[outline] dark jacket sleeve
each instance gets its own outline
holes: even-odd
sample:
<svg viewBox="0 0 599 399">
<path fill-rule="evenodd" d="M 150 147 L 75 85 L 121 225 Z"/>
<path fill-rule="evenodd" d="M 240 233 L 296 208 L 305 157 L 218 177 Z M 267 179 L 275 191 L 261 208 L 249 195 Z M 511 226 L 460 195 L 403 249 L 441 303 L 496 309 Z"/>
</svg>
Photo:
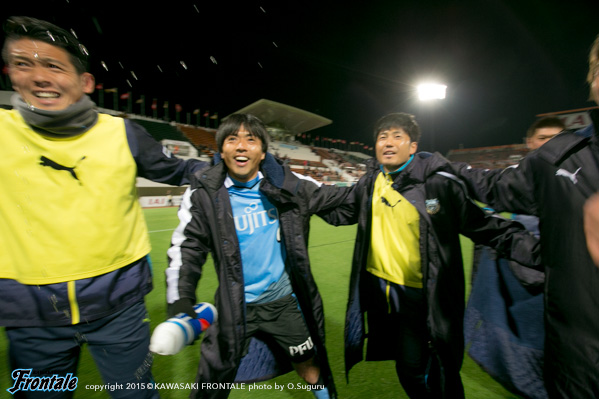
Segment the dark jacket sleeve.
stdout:
<svg viewBox="0 0 599 399">
<path fill-rule="evenodd" d="M 459 217 L 457 221 L 459 228 L 459 233 L 471 239 L 477 244 L 487 245 L 497 250 L 500 255 L 507 258 L 536 269 L 542 269 L 540 255 L 540 246 L 539 239 L 521 224 L 515 221 L 506 219 L 496 214 L 488 214 L 472 201 L 468 195 L 464 183 L 453 176 L 451 184 L 453 196 L 452 201 Z"/>
<path fill-rule="evenodd" d="M 520 164 L 503 169 L 487 169 L 471 168 L 467 163 L 453 163 L 452 167 L 455 173 L 466 185 L 469 195 L 474 199 L 484 203 L 501 212 L 505 211 L 533 215 L 537 215 L 537 207 L 532 190 L 533 186 L 533 177 L 529 165 L 530 158 L 524 158 Z"/>
<path fill-rule="evenodd" d="M 357 223 L 359 218 L 361 205 L 359 201 L 363 192 L 366 188 L 365 178 L 362 178 L 346 192 L 341 203 L 332 208 L 325 209 L 318 212 L 318 216 L 328 223 L 335 226 L 346 225 L 352 225 Z"/>
<path fill-rule="evenodd" d="M 195 171 L 209 164 L 195 159 L 183 160 L 174 156 L 159 143 L 141 126 L 129 120 L 125 119 L 127 137 L 130 149 L 138 168 L 138 176 L 157 182 L 175 185 L 182 185 L 189 184 L 189 176 Z"/>
<path fill-rule="evenodd" d="M 351 190 L 351 187 L 339 187 L 332 185 L 324 185 L 319 186 L 306 180 L 303 184 L 307 187 L 304 190 L 304 194 L 308 199 L 308 208 L 310 214 L 316 214 L 333 210 L 343 204 Z"/>
<path fill-rule="evenodd" d="M 196 206 L 192 201 L 194 190 L 188 188 L 183 197 L 178 214 L 180 222 L 172 236 L 171 247 L 167 250 L 168 266 L 166 270 L 167 302 L 169 306 L 169 315 L 177 313 L 181 307 L 181 301 L 187 306 L 196 304 L 196 289 L 202 273 L 202 268 L 205 263 L 211 247 L 210 234 L 206 221 L 207 217 L 203 214 L 202 207 Z"/>
</svg>

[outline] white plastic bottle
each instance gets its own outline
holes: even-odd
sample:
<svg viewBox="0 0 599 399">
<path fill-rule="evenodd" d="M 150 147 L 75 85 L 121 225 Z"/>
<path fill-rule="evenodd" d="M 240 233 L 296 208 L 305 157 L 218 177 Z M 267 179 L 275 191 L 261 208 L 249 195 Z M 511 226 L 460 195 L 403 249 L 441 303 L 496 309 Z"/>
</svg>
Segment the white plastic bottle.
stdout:
<svg viewBox="0 0 599 399">
<path fill-rule="evenodd" d="M 205 330 L 216 321 L 218 316 L 216 308 L 212 304 L 203 302 L 193 306 L 198 318 L 193 318 L 184 313 L 180 313 L 157 326 L 154 330 L 151 339 L 149 348 L 151 352 L 161 355 L 173 355 L 179 352 L 186 346 L 194 342 L 201 334 Z"/>
</svg>

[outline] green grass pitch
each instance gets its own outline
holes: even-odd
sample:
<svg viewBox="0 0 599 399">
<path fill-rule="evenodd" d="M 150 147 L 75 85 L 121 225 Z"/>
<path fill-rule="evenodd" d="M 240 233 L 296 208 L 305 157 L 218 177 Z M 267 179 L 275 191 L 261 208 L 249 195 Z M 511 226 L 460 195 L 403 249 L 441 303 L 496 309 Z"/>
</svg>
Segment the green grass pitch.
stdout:
<svg viewBox="0 0 599 399">
<path fill-rule="evenodd" d="M 356 226 L 332 227 L 315 216 L 312 220 L 309 249 L 313 272 L 324 301 L 326 322 L 327 346 L 330 361 L 340 398 L 407 398 L 397 379 L 393 362 L 363 362 L 354 367 L 350 373 L 350 384 L 346 383 L 343 359 L 343 341 L 344 321 L 351 260 Z M 145 299 L 153 328 L 166 319 L 164 271 L 166 267 L 166 253 L 172 232 L 178 223 L 175 207 L 144 210 L 151 237 L 154 278 L 154 289 Z M 154 356 L 153 374 L 157 383 L 184 384 L 194 382 L 199 358 L 199 345 L 195 343 L 174 356 Z M 493 380 L 465 354 L 462 376 L 467 398 L 484 399 L 516 398 Z M 288 389 L 288 384 L 294 385 L 303 382 L 294 372 L 261 384 L 263 388 L 250 391 L 247 385 L 244 390 L 233 390 L 230 399 L 251 398 L 267 399 L 272 398 L 313 398 L 312 394 L 301 389 Z M 85 390 L 84 385 L 103 383 L 87 350 L 83 350 L 78 372 L 79 383 L 74 398 L 108 398 L 109 394 Z M 13 384 L 7 359 L 8 351 L 6 339 L 3 330 L 0 334 L 0 398 L 12 397 L 6 390 Z M 204 266 L 204 274 L 197 291 L 199 301 L 213 302 L 213 296 L 217 283 L 213 266 L 211 260 Z M 161 398 L 188 398 L 188 389 L 171 389 L 160 390 Z M 465 256 L 466 279 L 468 284 L 471 264 L 471 243 L 464 239 L 462 243 Z M 282 391 L 273 389 L 275 384 L 284 387 Z"/>
</svg>

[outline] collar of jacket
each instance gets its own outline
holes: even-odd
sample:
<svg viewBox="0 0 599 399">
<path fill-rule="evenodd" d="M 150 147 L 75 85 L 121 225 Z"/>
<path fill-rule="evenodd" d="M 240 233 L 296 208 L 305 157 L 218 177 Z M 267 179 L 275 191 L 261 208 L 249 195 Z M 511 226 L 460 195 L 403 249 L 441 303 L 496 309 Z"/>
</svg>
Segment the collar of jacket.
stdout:
<svg viewBox="0 0 599 399">
<path fill-rule="evenodd" d="M 566 130 L 550 140 L 538 149 L 531 152 L 530 155 L 535 154 L 540 158 L 554 165 L 559 164 L 573 152 L 577 151 L 582 147 L 588 145 L 590 139 L 596 148 L 598 140 L 597 133 L 596 131 L 592 137 L 590 137 L 579 135 L 573 130 Z"/>
<path fill-rule="evenodd" d="M 543 150 L 535 150 L 539 157 L 553 164 L 557 164 L 561 163 L 563 159 L 568 157 L 572 151 L 576 151 L 582 146 L 587 145 L 590 139 L 592 148 L 595 153 L 599 153 L 599 109 L 591 109 L 589 114 L 593 127 L 593 132 L 590 137 L 585 135 L 578 134 L 579 130 L 567 130 L 552 139 L 539 148 Z"/>
<path fill-rule="evenodd" d="M 431 175 L 441 171 L 445 171 L 454 174 L 449 161 L 439 153 L 419 152 L 415 154 L 413 161 L 407 165 L 405 169 L 398 173 L 392 174 L 394 183 L 393 188 L 397 189 L 406 187 L 415 184 L 422 183 Z M 376 158 L 372 158 L 366 162 L 367 170 L 369 170 L 374 178 L 381 172 L 380 165 Z"/>
<path fill-rule="evenodd" d="M 215 153 L 213 160 L 212 165 L 199 171 L 195 175 L 196 179 L 200 182 L 207 188 L 212 191 L 216 191 L 222 187 L 226 178 L 227 168 L 220 155 L 220 153 Z M 274 186 L 278 188 L 284 188 L 285 176 L 284 165 L 271 154 L 267 152 L 264 160 L 261 162 L 260 169 L 266 180 Z"/>
</svg>

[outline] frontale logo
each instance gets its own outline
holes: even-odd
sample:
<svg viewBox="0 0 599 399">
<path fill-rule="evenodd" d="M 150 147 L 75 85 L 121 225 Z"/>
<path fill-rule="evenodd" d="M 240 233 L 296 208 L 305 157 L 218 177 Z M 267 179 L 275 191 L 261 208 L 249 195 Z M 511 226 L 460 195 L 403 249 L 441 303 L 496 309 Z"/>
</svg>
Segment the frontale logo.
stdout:
<svg viewBox="0 0 599 399">
<path fill-rule="evenodd" d="M 429 214 L 433 215 L 439 212 L 440 208 L 440 204 L 438 198 L 433 198 L 435 199 L 426 199 L 425 202 L 426 210 Z"/>
<path fill-rule="evenodd" d="M 69 373 L 64 376 L 58 376 L 57 374 L 47 377 L 48 376 L 41 377 L 35 376 L 31 377 L 32 369 L 14 369 L 11 375 L 14 381 L 14 385 L 6 391 L 14 395 L 17 391 L 40 391 L 47 392 L 51 391 L 58 392 L 72 391 L 76 389 L 78 381 L 78 378 Z"/>
</svg>

